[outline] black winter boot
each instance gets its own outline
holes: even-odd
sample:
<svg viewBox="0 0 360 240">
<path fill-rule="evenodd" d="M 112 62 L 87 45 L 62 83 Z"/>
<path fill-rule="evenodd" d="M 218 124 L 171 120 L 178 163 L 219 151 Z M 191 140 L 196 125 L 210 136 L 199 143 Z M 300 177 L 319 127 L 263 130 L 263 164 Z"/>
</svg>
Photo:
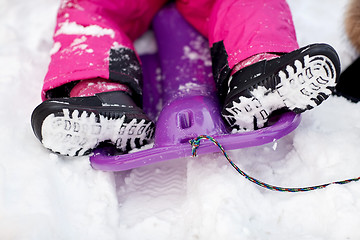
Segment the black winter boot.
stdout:
<svg viewBox="0 0 360 240">
<path fill-rule="evenodd" d="M 359 74 L 360 64 L 360 57 L 359 57 L 349 66 L 341 73 L 338 84 L 337 83 L 335 94 L 339 96 L 342 96 L 349 100 L 353 102 L 359 102 L 360 100 L 360 83 L 358 75 Z"/>
<path fill-rule="evenodd" d="M 228 79 L 228 92 L 223 102 L 222 116 L 231 128 L 238 130 L 251 130 L 261 128 L 265 126 L 269 118 L 270 114 L 279 109 L 289 110 L 299 114 L 320 104 L 331 95 L 336 85 L 340 72 L 340 64 L 338 55 L 331 46 L 324 44 L 313 44 L 283 55 L 274 59 L 262 61 L 241 69 Z"/>
<path fill-rule="evenodd" d="M 148 117 L 144 113 L 133 101 L 131 97 L 124 91 L 102 92 L 90 97 L 56 98 L 45 101 L 38 106 L 33 112 L 31 119 L 32 127 L 36 136 L 43 144 L 47 148 L 53 151 L 64 155 L 75 156 L 88 154 L 102 142 L 108 142 L 116 146 L 116 148 L 124 152 L 142 146 L 152 139 L 154 131 L 154 125 Z"/>
</svg>

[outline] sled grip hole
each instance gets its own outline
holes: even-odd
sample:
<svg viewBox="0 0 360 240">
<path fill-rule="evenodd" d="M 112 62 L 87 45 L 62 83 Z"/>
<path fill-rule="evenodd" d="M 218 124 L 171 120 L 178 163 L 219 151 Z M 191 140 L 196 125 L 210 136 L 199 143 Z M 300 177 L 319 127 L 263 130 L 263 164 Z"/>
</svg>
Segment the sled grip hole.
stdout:
<svg viewBox="0 0 360 240">
<path fill-rule="evenodd" d="M 185 129 L 190 128 L 193 124 L 193 113 L 190 111 L 182 111 L 178 113 L 178 118 L 177 116 L 178 121 L 178 125 L 181 129 Z"/>
</svg>

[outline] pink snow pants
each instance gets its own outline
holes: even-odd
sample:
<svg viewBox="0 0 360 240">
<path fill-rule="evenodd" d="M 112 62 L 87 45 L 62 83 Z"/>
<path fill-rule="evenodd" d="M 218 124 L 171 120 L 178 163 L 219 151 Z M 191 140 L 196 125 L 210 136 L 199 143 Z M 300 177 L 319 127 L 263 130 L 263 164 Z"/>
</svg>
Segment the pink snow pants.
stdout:
<svg viewBox="0 0 360 240">
<path fill-rule="evenodd" d="M 140 64 L 132 42 L 143 34 L 150 26 L 152 18 L 167 1 L 163 0 L 63 0 L 58 12 L 56 29 L 54 33 L 54 45 L 48 72 L 45 78 L 42 93 L 43 100 L 59 95 L 78 80 L 90 79 L 99 77 L 128 84 L 137 95 L 141 96 L 142 75 Z M 277 52 L 281 53 L 293 51 L 298 47 L 290 10 L 285 0 L 176 0 L 176 7 L 186 20 L 208 39 L 211 49 L 217 44 L 221 43 L 212 59 L 218 69 L 223 67 L 216 58 L 224 59 L 229 70 L 241 61 L 255 54 L 266 52 Z"/>
</svg>

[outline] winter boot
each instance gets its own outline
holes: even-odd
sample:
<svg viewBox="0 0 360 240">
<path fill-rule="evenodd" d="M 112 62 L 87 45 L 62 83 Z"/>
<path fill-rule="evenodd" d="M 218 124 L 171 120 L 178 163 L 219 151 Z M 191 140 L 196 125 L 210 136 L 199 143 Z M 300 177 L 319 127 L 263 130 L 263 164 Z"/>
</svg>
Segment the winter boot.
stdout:
<svg viewBox="0 0 360 240">
<path fill-rule="evenodd" d="M 232 129 L 239 130 L 252 130 L 261 128 L 266 126 L 270 115 L 275 111 L 281 109 L 300 113 L 310 109 L 320 104 L 331 95 L 335 87 L 340 71 L 340 64 L 338 55 L 331 46 L 324 44 L 313 44 L 283 55 L 270 60 L 264 60 L 241 69 L 231 76 L 227 82 L 228 86 L 227 94 L 223 102 L 222 116 Z"/>
<path fill-rule="evenodd" d="M 340 76 L 339 81 L 336 87 L 335 92 L 334 94 L 338 96 L 342 96 L 351 101 L 356 103 L 360 101 L 360 82 L 357 76 L 360 68 L 360 57 L 358 57 L 354 62 L 343 71 L 342 72 Z"/>
<path fill-rule="evenodd" d="M 64 155 L 75 156 L 88 154 L 101 143 L 106 142 L 110 143 L 123 152 L 142 146 L 152 139 L 154 131 L 154 124 L 134 102 L 130 96 L 126 91 L 111 91 L 98 93 L 93 96 L 81 97 L 56 98 L 45 101 L 38 106 L 33 112 L 31 121 L 33 130 L 36 136 L 43 144 L 47 148 L 53 151 Z"/>
</svg>

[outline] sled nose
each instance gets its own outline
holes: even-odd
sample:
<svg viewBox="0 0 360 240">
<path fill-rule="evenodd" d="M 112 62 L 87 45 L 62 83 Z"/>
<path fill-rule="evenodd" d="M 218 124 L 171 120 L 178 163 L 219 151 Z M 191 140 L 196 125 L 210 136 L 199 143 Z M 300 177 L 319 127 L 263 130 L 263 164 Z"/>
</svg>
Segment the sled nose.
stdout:
<svg viewBox="0 0 360 240">
<path fill-rule="evenodd" d="M 221 117 L 218 105 L 211 97 L 205 96 L 190 96 L 174 100 L 163 108 L 157 122 L 157 126 L 162 126 L 161 128 L 157 128 L 155 134 L 155 146 L 168 146 L 183 143 L 187 143 L 189 140 L 197 137 L 199 133 L 209 135 L 218 135 L 226 133 L 226 128 Z"/>
<path fill-rule="evenodd" d="M 185 143 L 201 134 L 218 135 L 225 133 L 226 129 L 220 113 L 215 85 L 211 72 L 211 57 L 208 41 L 186 22 L 173 5 L 169 5 L 161 10 L 154 19 L 153 23 L 155 36 L 159 47 L 158 52 L 163 79 L 162 84 L 162 101 L 164 104 L 157 121 L 155 134 L 154 145 L 158 147 L 163 146 L 175 146 L 181 143 Z M 172 30 L 177 28 L 177 32 Z"/>
</svg>

